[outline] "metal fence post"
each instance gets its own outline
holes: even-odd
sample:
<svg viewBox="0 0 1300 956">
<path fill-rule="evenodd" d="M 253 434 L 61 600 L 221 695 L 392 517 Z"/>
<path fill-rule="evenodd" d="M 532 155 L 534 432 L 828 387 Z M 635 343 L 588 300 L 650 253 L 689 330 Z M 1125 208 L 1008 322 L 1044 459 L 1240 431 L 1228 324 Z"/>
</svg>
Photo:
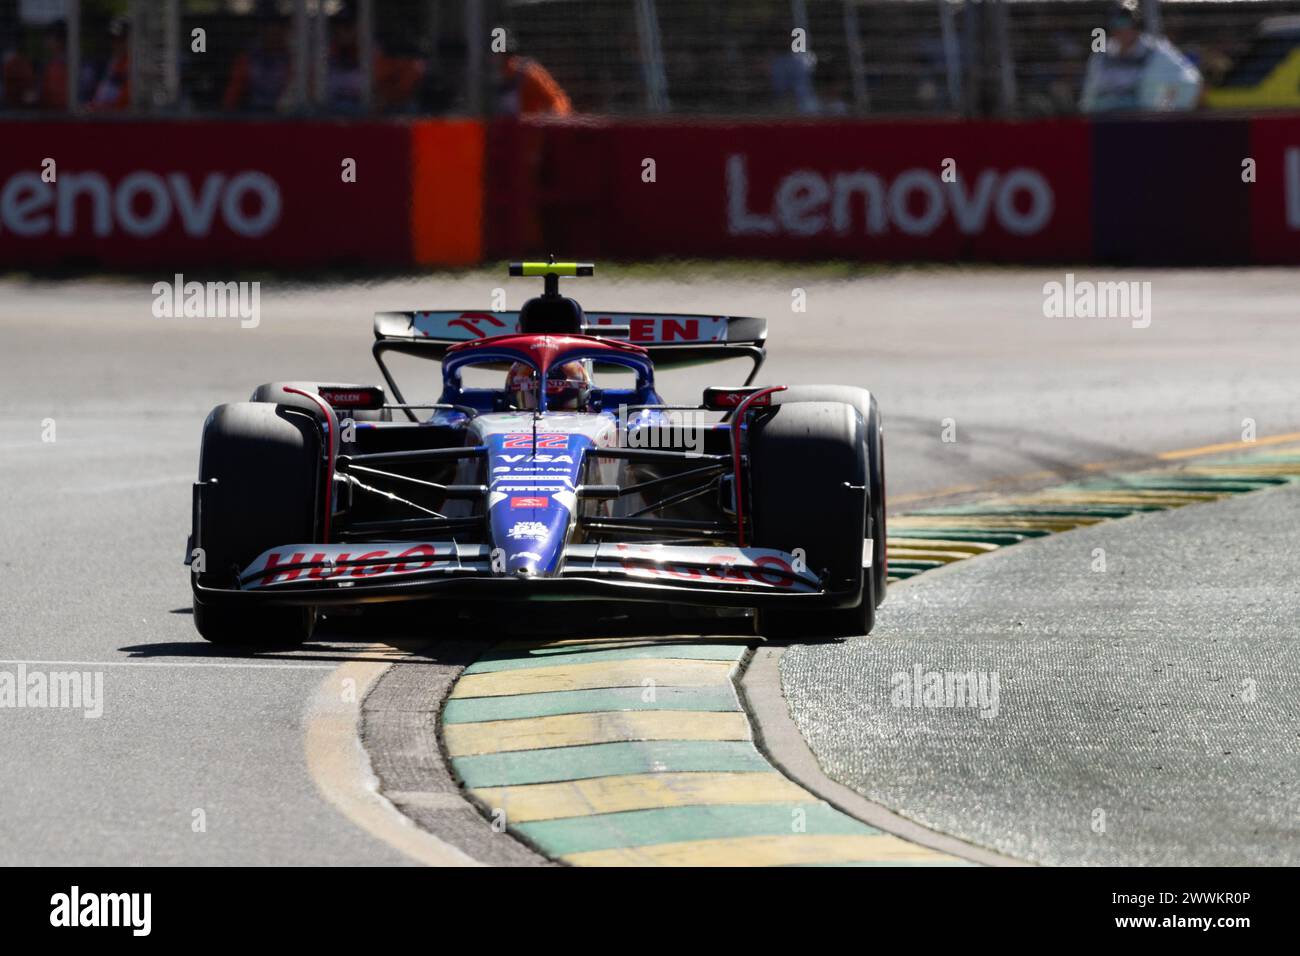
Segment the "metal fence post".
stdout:
<svg viewBox="0 0 1300 956">
<path fill-rule="evenodd" d="M 1155 35 L 1163 35 L 1163 30 L 1159 0 L 1142 0 L 1142 15 L 1144 23 L 1143 31 Z"/>
<path fill-rule="evenodd" d="M 866 80 L 864 58 L 856 0 L 843 0 L 843 24 L 849 61 L 850 77 L 855 109 L 859 113 L 866 113 L 870 106 Z"/>
<path fill-rule="evenodd" d="M 360 74 L 360 106 L 363 113 L 368 114 L 373 111 L 373 82 L 375 58 L 374 39 L 373 0 L 359 0 L 357 9 L 358 23 L 358 55 Z"/>
<path fill-rule="evenodd" d="M 664 112 L 668 109 L 667 82 L 663 61 L 661 36 L 657 16 L 655 0 L 634 0 L 647 109 L 653 112 Z"/>
<path fill-rule="evenodd" d="M 131 0 L 127 9 L 127 20 L 129 24 L 127 41 L 128 55 L 127 82 L 130 93 L 128 107 L 133 110 L 139 110 L 148 105 L 148 91 L 144 85 L 143 55 L 146 48 L 145 37 L 147 33 L 143 17 L 144 7 L 140 0 Z"/>
<path fill-rule="evenodd" d="M 968 2 L 963 5 L 962 14 L 961 48 L 962 62 L 964 69 L 962 114 L 968 117 L 976 115 L 980 108 L 980 94 L 981 78 L 979 58 L 977 54 L 979 43 L 979 5 Z"/>
<path fill-rule="evenodd" d="M 999 79 L 999 110 L 1004 116 L 1013 113 L 1016 107 L 1017 94 L 1014 59 L 1010 48 L 1009 29 L 1009 12 L 1005 0 L 987 0 L 992 4 L 993 24 L 993 38 L 998 59 Z"/>
<path fill-rule="evenodd" d="M 794 27 L 804 30 L 805 40 L 807 44 L 806 48 L 811 52 L 812 48 L 809 33 L 807 9 L 804 0 L 790 0 L 791 16 Z"/>
<path fill-rule="evenodd" d="M 310 61 L 310 50 L 308 20 L 306 0 L 295 0 L 292 17 L 292 39 L 293 61 L 292 93 L 289 99 L 290 107 L 297 112 L 303 110 L 306 104 Z"/>
<path fill-rule="evenodd" d="M 944 59 L 949 108 L 955 112 L 961 112 L 963 108 L 962 76 L 961 67 L 961 50 L 955 20 L 953 0 L 938 0 L 940 30 Z"/>
<path fill-rule="evenodd" d="M 164 38 L 164 53 L 162 67 L 162 77 L 165 105 L 173 109 L 180 105 L 181 97 L 180 72 L 181 52 L 181 17 L 180 0 L 167 0 L 166 9 L 166 24 Z"/>
<path fill-rule="evenodd" d="M 428 64 L 431 71 L 438 71 L 444 66 L 441 62 L 440 39 L 441 41 L 440 29 L 441 23 L 440 19 L 441 7 L 440 0 L 427 0 L 428 16 L 427 22 Z"/>
<path fill-rule="evenodd" d="M 310 23 L 312 66 L 312 78 L 310 104 L 318 109 L 323 108 L 328 102 L 329 49 L 328 28 L 328 16 L 322 3 L 316 3 L 314 7 Z"/>
<path fill-rule="evenodd" d="M 481 0 L 465 0 L 464 11 L 464 23 L 466 47 L 466 76 L 467 110 L 472 115 L 481 115 L 484 111 L 483 82 L 483 47 L 485 38 L 483 12 Z"/>
<path fill-rule="evenodd" d="M 66 38 L 67 78 L 67 108 L 69 112 L 76 112 L 80 109 L 79 94 L 81 67 L 81 0 L 70 0 L 67 13 Z"/>
<path fill-rule="evenodd" d="M 128 44 L 127 88 L 129 92 L 129 108 L 136 111 L 157 111 L 176 106 L 179 96 L 179 52 L 180 8 L 179 0 L 132 0 L 127 4 Z"/>
</svg>

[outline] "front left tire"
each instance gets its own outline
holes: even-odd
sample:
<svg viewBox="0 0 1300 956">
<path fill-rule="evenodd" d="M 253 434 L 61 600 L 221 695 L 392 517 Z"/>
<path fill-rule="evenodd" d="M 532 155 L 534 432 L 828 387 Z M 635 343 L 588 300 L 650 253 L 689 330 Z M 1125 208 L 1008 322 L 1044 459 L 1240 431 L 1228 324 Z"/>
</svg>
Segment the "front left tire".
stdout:
<svg viewBox="0 0 1300 956">
<path fill-rule="evenodd" d="M 803 549 L 809 568 L 821 574 L 829 591 L 854 595 L 848 605 L 836 608 L 760 609 L 757 614 L 757 632 L 772 639 L 837 638 L 868 634 L 874 625 L 875 599 L 873 578 L 862 566 L 869 509 L 867 424 L 854 406 L 838 402 L 801 402 L 779 405 L 769 414 L 754 420 L 750 428 L 749 443 L 753 544 L 788 552 Z"/>
<path fill-rule="evenodd" d="M 857 409 L 865 421 L 869 475 L 868 490 L 870 506 L 868 532 L 873 543 L 872 560 L 872 572 L 875 606 L 879 607 L 885 599 L 887 590 L 887 542 L 884 443 L 882 418 L 875 396 L 866 389 L 852 386 L 824 385 L 799 385 L 772 394 L 772 402 L 779 405 L 812 401 L 842 402 Z"/>
</svg>

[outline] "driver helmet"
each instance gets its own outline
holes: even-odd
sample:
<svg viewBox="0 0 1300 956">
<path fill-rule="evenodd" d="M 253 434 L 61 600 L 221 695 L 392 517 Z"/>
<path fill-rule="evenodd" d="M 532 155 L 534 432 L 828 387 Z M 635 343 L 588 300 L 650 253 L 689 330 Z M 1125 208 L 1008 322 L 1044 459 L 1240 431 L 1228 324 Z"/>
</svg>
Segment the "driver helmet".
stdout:
<svg viewBox="0 0 1300 956">
<path fill-rule="evenodd" d="M 546 403 L 549 410 L 589 411 L 591 384 L 590 374 L 583 362 L 576 360 L 552 366 L 548 372 L 546 388 Z M 537 382 L 538 374 L 535 369 L 525 363 L 514 363 L 508 373 L 506 383 L 507 398 L 515 408 L 523 410 L 535 410 L 539 407 Z"/>
</svg>

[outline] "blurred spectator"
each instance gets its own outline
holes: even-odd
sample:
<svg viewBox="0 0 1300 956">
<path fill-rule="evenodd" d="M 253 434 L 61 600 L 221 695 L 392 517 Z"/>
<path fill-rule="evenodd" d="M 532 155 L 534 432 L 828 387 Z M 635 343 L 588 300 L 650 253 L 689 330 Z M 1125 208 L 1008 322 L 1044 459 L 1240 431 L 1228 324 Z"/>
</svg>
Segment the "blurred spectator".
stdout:
<svg viewBox="0 0 1300 956">
<path fill-rule="evenodd" d="M 852 111 L 852 104 L 854 97 L 851 80 L 847 79 L 829 80 L 818 84 L 821 91 L 818 95 L 819 111 L 822 115 L 831 116 L 848 116 Z"/>
<path fill-rule="evenodd" d="M 819 112 L 819 104 L 814 85 L 814 76 L 818 58 L 811 52 L 794 52 L 787 49 L 773 57 L 768 66 L 772 92 L 780 108 L 787 109 L 791 108 L 800 113 L 810 114 Z"/>
<path fill-rule="evenodd" d="M 362 73 L 356 8 L 349 3 L 331 19 L 330 53 L 326 89 L 326 106 L 332 112 L 354 114 L 362 111 L 361 92 Z M 419 57 L 389 57 L 379 43 L 375 41 L 372 48 L 373 66 L 372 96 L 375 110 L 380 112 L 411 111 L 417 109 L 416 96 L 425 75 L 425 62 Z"/>
<path fill-rule="evenodd" d="M 1087 113 L 1121 110 L 1185 110 L 1193 108 L 1198 101 L 1202 80 L 1195 66 L 1166 39 L 1141 32 L 1141 24 L 1136 8 L 1126 3 L 1118 3 L 1111 8 L 1106 21 L 1106 51 L 1091 56 L 1086 72 L 1080 104 L 1080 110 Z"/>
<path fill-rule="evenodd" d="M 49 24 L 44 33 L 44 49 L 45 59 L 41 69 L 39 86 L 38 107 L 44 110 L 65 110 L 69 107 L 68 96 L 68 69 L 66 24 L 62 19 Z"/>
<path fill-rule="evenodd" d="M 325 95 L 325 104 L 332 113 L 353 114 L 361 111 L 362 72 L 355 10 L 349 5 L 330 19 L 330 45 Z"/>
<path fill-rule="evenodd" d="M 1200 71 L 1207 85 L 1211 87 L 1222 85 L 1233 67 L 1233 59 L 1220 49 L 1200 43 L 1196 48 L 1188 50 L 1188 55 Z"/>
<path fill-rule="evenodd" d="M 38 93 L 35 69 L 31 60 L 23 51 L 23 37 L 20 33 L 15 39 L 13 46 L 6 49 L 0 57 L 0 83 L 3 87 L 3 106 L 7 109 L 16 109 L 29 108 L 36 104 Z"/>
<path fill-rule="evenodd" d="M 457 36 L 443 36 L 438 39 L 432 61 L 427 64 L 418 94 L 417 109 L 428 112 L 439 113 L 450 112 L 463 107 L 466 48 L 463 39 Z"/>
<path fill-rule="evenodd" d="M 569 115 L 574 111 L 567 95 L 547 70 L 535 60 L 511 51 L 500 58 L 499 108 L 501 112 L 512 115 L 529 115 L 536 114 Z"/>
<path fill-rule="evenodd" d="M 375 56 L 375 76 L 374 89 L 376 108 L 384 112 L 413 112 L 419 109 L 418 94 L 426 80 L 427 65 L 424 59 L 416 56 L 389 56 L 376 47 Z"/>
<path fill-rule="evenodd" d="M 129 41 L 130 25 L 126 19 L 119 17 L 110 22 L 110 56 L 102 74 L 98 80 L 86 105 L 91 111 L 111 111 L 127 109 L 130 105 L 129 72 Z"/>
<path fill-rule="evenodd" d="M 271 112 L 284 109 L 291 85 L 292 61 L 288 19 L 271 13 L 260 15 L 256 40 L 252 47 L 235 60 L 222 100 L 223 109 L 230 111 Z"/>
</svg>

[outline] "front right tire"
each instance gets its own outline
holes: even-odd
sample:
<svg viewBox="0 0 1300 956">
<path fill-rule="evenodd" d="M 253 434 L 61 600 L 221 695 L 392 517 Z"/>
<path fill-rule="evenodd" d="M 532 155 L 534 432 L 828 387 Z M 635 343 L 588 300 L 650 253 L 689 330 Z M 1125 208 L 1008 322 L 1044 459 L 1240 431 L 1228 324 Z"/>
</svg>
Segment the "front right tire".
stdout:
<svg viewBox="0 0 1300 956">
<path fill-rule="evenodd" d="M 290 407 L 267 403 L 233 403 L 216 407 L 205 422 L 200 457 L 200 481 L 207 483 L 193 540 L 203 549 L 204 571 L 196 575 L 198 582 L 233 588 L 239 572 L 266 550 L 280 545 L 308 543 L 318 540 L 315 518 L 319 488 L 320 444 L 318 428 L 313 418 Z M 194 623 L 202 637 L 215 643 L 244 646 L 279 646 L 300 644 L 311 636 L 316 616 L 314 608 L 275 606 L 218 595 L 200 596 L 197 590 L 194 596 Z"/>
</svg>

